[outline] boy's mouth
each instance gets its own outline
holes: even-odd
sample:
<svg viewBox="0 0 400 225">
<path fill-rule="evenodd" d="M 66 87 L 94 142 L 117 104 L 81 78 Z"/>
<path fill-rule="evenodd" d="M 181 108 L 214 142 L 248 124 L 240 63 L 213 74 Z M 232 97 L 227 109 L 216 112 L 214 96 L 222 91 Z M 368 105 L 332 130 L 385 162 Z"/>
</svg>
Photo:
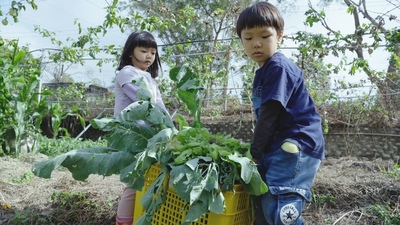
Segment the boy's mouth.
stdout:
<svg viewBox="0 0 400 225">
<path fill-rule="evenodd" d="M 256 56 L 257 57 L 262 55 L 262 52 L 256 51 L 258 52 L 254 52 L 253 55 L 254 56 Z"/>
</svg>

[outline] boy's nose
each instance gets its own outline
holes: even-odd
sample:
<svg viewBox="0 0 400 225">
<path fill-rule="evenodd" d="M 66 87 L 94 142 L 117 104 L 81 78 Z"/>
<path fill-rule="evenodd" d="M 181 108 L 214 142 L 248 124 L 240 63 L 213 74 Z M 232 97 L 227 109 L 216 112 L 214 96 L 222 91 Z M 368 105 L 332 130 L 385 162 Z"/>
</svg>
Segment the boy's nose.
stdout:
<svg viewBox="0 0 400 225">
<path fill-rule="evenodd" d="M 261 45 L 260 41 L 256 41 L 253 43 L 253 47 L 256 48 L 260 47 Z"/>
</svg>

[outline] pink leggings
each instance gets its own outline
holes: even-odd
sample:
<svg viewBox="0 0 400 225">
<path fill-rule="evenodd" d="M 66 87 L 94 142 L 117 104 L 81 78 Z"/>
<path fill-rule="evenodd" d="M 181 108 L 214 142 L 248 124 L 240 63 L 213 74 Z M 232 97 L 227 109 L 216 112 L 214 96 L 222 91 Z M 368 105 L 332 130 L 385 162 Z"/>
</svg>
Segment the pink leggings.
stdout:
<svg viewBox="0 0 400 225">
<path fill-rule="evenodd" d="M 117 224 L 127 224 L 131 225 L 133 222 L 134 204 L 135 206 L 136 191 L 132 189 L 129 187 L 125 187 L 120 201 L 118 205 L 116 220 Z"/>
</svg>

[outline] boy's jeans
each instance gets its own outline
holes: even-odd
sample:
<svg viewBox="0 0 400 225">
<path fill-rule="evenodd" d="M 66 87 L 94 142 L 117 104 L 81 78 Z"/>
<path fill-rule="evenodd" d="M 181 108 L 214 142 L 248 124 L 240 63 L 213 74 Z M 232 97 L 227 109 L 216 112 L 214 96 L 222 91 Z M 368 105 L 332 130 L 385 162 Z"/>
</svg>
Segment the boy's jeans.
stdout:
<svg viewBox="0 0 400 225">
<path fill-rule="evenodd" d="M 261 196 L 261 204 L 266 222 L 262 222 L 256 221 L 256 224 L 283 225 L 300 225 L 305 223 L 301 216 L 305 202 L 311 200 L 311 188 L 313 184 L 316 173 L 320 165 L 321 160 L 312 157 L 300 151 L 292 153 L 280 148 L 270 154 L 265 154 L 259 163 L 259 169 L 260 173 L 263 177 L 268 185 L 269 191 L 265 194 Z"/>
</svg>

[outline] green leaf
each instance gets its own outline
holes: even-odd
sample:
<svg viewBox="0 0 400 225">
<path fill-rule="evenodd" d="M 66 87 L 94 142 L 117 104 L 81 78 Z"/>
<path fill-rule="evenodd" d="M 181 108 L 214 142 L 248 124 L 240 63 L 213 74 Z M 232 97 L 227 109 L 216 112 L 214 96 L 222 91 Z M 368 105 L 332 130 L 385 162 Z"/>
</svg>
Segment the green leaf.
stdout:
<svg viewBox="0 0 400 225">
<path fill-rule="evenodd" d="M 201 95 L 200 91 L 204 89 L 200 85 L 200 81 L 196 75 L 190 70 L 184 66 L 182 67 L 176 67 L 170 70 L 170 77 L 172 80 L 177 82 L 178 94 L 179 98 L 185 103 L 190 111 L 194 117 L 193 127 L 201 127 L 200 115 L 201 113 Z"/>
<path fill-rule="evenodd" d="M 148 140 L 148 144 L 147 147 L 150 148 L 155 145 L 162 143 L 164 143 L 171 139 L 172 137 L 176 132 L 176 130 L 175 129 L 167 128 L 162 130 L 161 131 L 152 137 Z"/>
<path fill-rule="evenodd" d="M 109 130 L 109 134 L 104 138 L 109 142 L 109 147 L 117 149 L 121 151 L 125 151 L 135 153 L 140 152 L 144 150 L 148 144 L 148 140 L 153 137 L 156 133 L 150 126 L 146 124 L 142 124 L 122 122 L 122 123 L 109 124 L 113 127 Z"/>
<path fill-rule="evenodd" d="M 246 157 L 240 157 L 236 154 L 232 155 L 228 155 L 228 159 L 240 164 L 241 166 L 240 170 L 241 170 L 242 185 L 243 185 L 246 192 L 252 195 L 258 196 L 267 192 L 268 188 L 264 181 L 262 179 L 260 175 L 254 162 L 248 158 Z"/>
<path fill-rule="evenodd" d="M 244 183 L 248 184 L 251 180 L 253 173 L 253 169 L 255 166 L 254 162 L 248 158 L 246 157 L 241 157 L 236 153 L 233 155 L 229 155 L 228 158 L 233 161 L 240 164 L 241 166 L 241 173 L 240 175 Z"/>
<path fill-rule="evenodd" d="M 32 171 L 36 176 L 44 178 L 50 178 L 52 171 L 61 166 L 66 167 L 71 172 L 74 180 L 85 181 L 90 174 L 98 174 L 104 176 L 109 176 L 113 174 L 118 174 L 133 161 L 134 155 L 127 152 L 122 152 L 111 148 L 103 147 L 101 148 L 79 149 L 69 152 L 41 162 L 35 163 L 32 168 Z"/>
<path fill-rule="evenodd" d="M 178 124 L 178 130 L 182 130 L 185 127 L 189 127 L 189 124 L 183 116 L 184 115 L 179 114 L 178 112 L 175 117 Z"/>
<path fill-rule="evenodd" d="M 208 204 L 207 200 L 211 197 L 207 196 L 204 196 L 204 201 L 197 201 L 193 204 L 190 207 L 187 213 L 183 224 L 188 224 L 191 222 L 196 221 L 204 214 L 209 212 L 208 208 Z M 207 193 L 204 194 L 207 195 Z"/>
<path fill-rule="evenodd" d="M 14 58 L 13 59 L 13 65 L 17 65 L 26 55 L 27 53 L 23 51 L 18 51 Z"/>
</svg>

